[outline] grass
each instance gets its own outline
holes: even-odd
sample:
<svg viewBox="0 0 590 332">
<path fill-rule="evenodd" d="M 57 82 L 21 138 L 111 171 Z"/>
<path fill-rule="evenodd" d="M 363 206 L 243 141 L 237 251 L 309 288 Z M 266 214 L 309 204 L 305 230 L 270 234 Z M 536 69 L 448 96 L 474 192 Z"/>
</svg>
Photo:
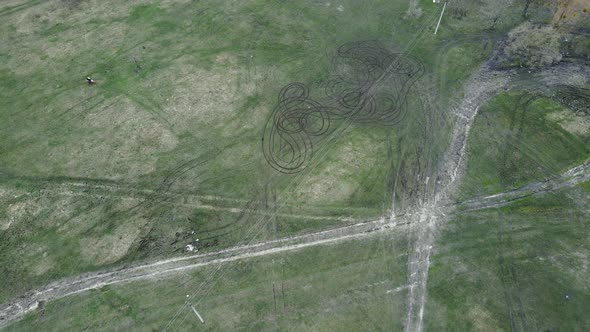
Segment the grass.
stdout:
<svg viewBox="0 0 590 332">
<path fill-rule="evenodd" d="M 505 207 L 460 213 L 451 219 L 438 239 L 428 278 L 428 299 L 425 318 L 428 330 L 544 330 L 584 330 L 590 326 L 585 310 L 590 303 L 586 280 L 590 275 L 587 265 L 590 246 L 586 235 L 589 229 L 587 212 L 588 186 L 586 181 L 575 187 L 520 200 Z M 508 190 L 530 182 L 542 180 L 588 159 L 588 136 L 571 126 L 571 111 L 554 100 L 539 96 L 535 98 L 521 91 L 512 91 L 494 96 L 480 111 L 476 119 L 469 139 L 467 172 L 459 195 L 461 199 Z"/>
<path fill-rule="evenodd" d="M 405 307 L 401 304 L 406 295 L 405 289 L 390 291 L 405 284 L 406 242 L 404 235 L 373 238 L 360 241 L 354 240 L 331 246 L 304 249 L 299 251 L 225 264 L 220 275 L 216 273 L 212 283 L 207 277 L 216 270 L 214 266 L 159 280 L 140 281 L 124 285 L 104 287 L 98 290 L 48 303 L 42 311 L 28 315 L 25 319 L 10 326 L 7 331 L 43 329 L 47 331 L 70 330 L 160 330 L 168 324 L 185 301 L 185 295 L 193 292 L 205 281 L 204 288 L 195 295 L 193 302 L 206 321 L 203 326 L 186 306 L 172 325 L 173 330 L 240 330 L 244 331 L 275 330 L 356 330 L 368 327 L 375 329 L 401 329 Z"/>
<path fill-rule="evenodd" d="M 1 5 L 0 10 L 0 223 L 9 227 L 0 231 L 2 273 L 12 276 L 0 286 L 0 302 L 50 280 L 127 262 L 176 255 L 184 243 L 172 243 L 192 229 L 219 239 L 205 250 L 215 250 L 245 241 L 240 235 L 253 228 L 259 240 L 346 224 L 339 220 L 323 221 L 286 217 L 268 218 L 256 213 L 211 212 L 195 205 L 209 204 L 219 208 L 252 207 L 253 212 L 278 212 L 369 219 L 385 214 L 391 203 L 393 183 L 399 183 L 397 196 L 411 202 L 424 179 L 432 173 L 448 142 L 449 126 L 442 109 L 462 98 L 456 91 L 492 48 L 469 35 L 501 34 L 519 21 L 516 15 L 506 15 L 491 33 L 475 4 L 464 4 L 471 12 L 466 18 L 449 17 L 436 37 L 432 33 L 439 8 L 425 0 L 420 2 L 424 14 L 420 19 L 404 18 L 408 1 L 344 1 L 329 5 L 317 1 L 287 2 L 255 0 L 243 1 L 144 1 L 140 4 L 111 1 L 53 1 Z M 396 50 L 408 52 L 423 61 L 427 73 L 419 85 L 423 90 L 410 95 L 406 119 L 395 128 L 351 124 L 340 137 L 332 136 L 316 152 L 313 164 L 298 176 L 276 175 L 261 157 L 260 136 L 282 86 L 294 80 L 307 83 L 315 97 L 322 93 L 322 85 L 328 77 L 329 54 L 345 41 L 379 39 Z M 83 83 L 87 75 L 99 82 L 92 87 Z M 445 47 L 445 38 L 456 38 L 462 41 Z M 211 200 L 194 196 L 222 196 Z"/>
<path fill-rule="evenodd" d="M 590 192 L 590 181 L 587 181 L 580 183 L 578 186 L 587 192 Z"/>
<path fill-rule="evenodd" d="M 468 146 L 469 165 L 462 187 L 462 198 L 495 193 L 519 187 L 529 182 L 542 180 L 548 177 L 559 174 L 568 168 L 581 163 L 588 157 L 590 150 L 588 137 L 577 132 L 571 132 L 563 128 L 555 115 L 570 111 L 556 101 L 542 97 L 535 99 L 527 106 L 522 106 L 530 96 L 518 91 L 513 92 L 500 94 L 491 99 L 480 111 L 474 123 Z"/>
<path fill-rule="evenodd" d="M 586 234 L 589 230 L 588 217 L 583 207 L 588 198 L 588 193 L 576 189 L 568 190 L 522 201 L 503 208 L 466 213 L 456 217 L 451 221 L 438 243 L 438 247 L 429 275 L 427 314 L 428 328 L 432 330 L 508 330 L 512 329 L 551 330 L 586 330 L 590 325 L 585 309 L 590 305 L 590 297 L 586 281 L 590 275 L 587 264 L 590 247 Z"/>
</svg>

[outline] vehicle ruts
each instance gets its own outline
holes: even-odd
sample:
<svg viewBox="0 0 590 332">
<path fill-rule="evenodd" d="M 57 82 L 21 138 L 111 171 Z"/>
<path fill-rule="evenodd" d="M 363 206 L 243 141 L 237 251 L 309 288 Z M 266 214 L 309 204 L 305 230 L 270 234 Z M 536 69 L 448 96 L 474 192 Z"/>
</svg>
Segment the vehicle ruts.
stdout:
<svg viewBox="0 0 590 332">
<path fill-rule="evenodd" d="M 330 71 L 330 78 L 324 86 L 326 99 L 322 103 L 310 98 L 309 89 L 302 83 L 296 82 L 286 85 L 279 93 L 278 102 L 266 124 L 262 140 L 263 153 L 268 163 L 277 171 L 289 174 L 300 172 L 308 165 L 312 158 L 314 145 L 334 128 L 333 121 L 350 121 L 354 123 L 384 126 L 393 126 L 402 120 L 407 110 L 407 96 L 414 84 L 424 73 L 424 67 L 420 61 L 405 54 L 392 52 L 377 41 L 349 42 L 340 46 L 332 60 Z"/>
</svg>

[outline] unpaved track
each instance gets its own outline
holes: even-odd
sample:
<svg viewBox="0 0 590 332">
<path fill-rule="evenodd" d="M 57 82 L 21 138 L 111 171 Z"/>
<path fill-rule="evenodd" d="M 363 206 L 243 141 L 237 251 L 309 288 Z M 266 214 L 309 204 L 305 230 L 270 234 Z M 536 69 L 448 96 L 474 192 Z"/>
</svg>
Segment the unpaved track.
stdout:
<svg viewBox="0 0 590 332">
<path fill-rule="evenodd" d="M 590 180 L 590 160 L 580 165 L 572 168 L 558 176 L 545 180 L 528 184 L 517 189 L 493 195 L 473 199 L 461 203 L 460 206 L 467 211 L 471 211 L 503 206 L 524 198 L 541 195 L 548 192 L 558 190 L 564 188 L 568 188 L 573 187 L 580 183 Z"/>
<path fill-rule="evenodd" d="M 206 210 L 234 213 L 238 214 L 246 212 L 250 214 L 259 215 L 311 220 L 334 220 L 343 221 L 348 223 L 359 222 L 360 218 L 327 216 L 303 214 L 279 213 L 272 211 L 234 207 L 214 204 L 220 202 L 228 202 L 246 205 L 248 200 L 220 196 L 206 195 L 169 191 L 145 189 L 138 189 L 128 185 L 122 185 L 110 183 L 106 184 L 98 184 L 90 182 L 78 181 L 65 181 L 57 184 L 50 182 L 43 183 L 41 188 L 35 192 L 43 195 L 64 196 L 81 196 L 97 198 L 111 197 L 134 198 L 141 202 L 147 202 L 150 200 L 159 200 L 174 206 L 182 206 Z"/>
<path fill-rule="evenodd" d="M 312 246 L 331 244 L 340 241 L 356 239 L 374 235 L 393 228 L 402 228 L 408 225 L 411 219 L 407 216 L 398 216 L 395 224 L 390 223 L 384 219 L 380 219 L 338 228 L 249 245 L 235 247 L 216 252 L 180 257 L 108 272 L 85 274 L 77 277 L 60 280 L 28 294 L 0 307 L 0 327 L 18 319 L 28 312 L 37 308 L 39 301 L 51 301 L 75 294 L 109 285 L 123 283 L 141 279 L 156 278 L 166 274 L 193 269 L 204 266 L 299 249 Z"/>
<path fill-rule="evenodd" d="M 435 205 L 424 207 L 416 213 L 390 217 L 388 221 L 380 219 L 324 231 L 243 246 L 235 247 L 216 252 L 173 258 L 143 265 L 139 265 L 108 272 L 89 273 L 55 282 L 28 294 L 0 307 L 0 328 L 20 318 L 28 312 L 37 309 L 39 301 L 50 301 L 109 285 L 160 277 L 205 266 L 299 249 L 312 246 L 332 244 L 341 241 L 363 238 L 390 230 L 411 227 L 417 236 L 415 248 L 410 257 L 408 269 L 411 273 L 408 281 L 411 307 L 409 305 L 408 317 L 418 319 L 417 329 L 421 329 L 424 312 L 425 288 L 434 238 L 434 231 L 438 218 L 445 218 L 453 204 L 439 208 Z M 463 202 L 475 209 L 483 209 L 509 203 L 514 200 L 525 196 L 526 191 L 535 190 L 535 195 L 574 185 L 590 178 L 590 160 L 582 165 L 572 168 L 558 177 L 545 181 L 534 183 L 513 191 Z"/>
<path fill-rule="evenodd" d="M 440 166 L 432 194 L 424 199 L 424 203 L 419 208 L 420 214 L 415 216 L 411 226 L 414 243 L 408 262 L 408 281 L 409 289 L 408 294 L 405 331 L 421 331 L 423 327 L 423 322 L 426 299 L 426 287 L 432 251 L 438 226 L 444 219 L 449 212 L 441 209 L 457 189 L 458 182 L 465 166 L 466 150 L 469 132 L 480 105 L 507 85 L 509 79 L 504 75 L 493 75 L 487 66 L 483 66 L 471 79 L 467 86 L 462 104 L 453 111 L 456 116 L 456 120 L 450 146 Z"/>
<path fill-rule="evenodd" d="M 424 204 L 418 207 L 422 210 L 419 218 L 410 222 L 414 241 L 413 249 L 409 256 L 408 269 L 408 282 L 410 286 L 408 294 L 406 322 L 405 331 L 423 331 L 424 312 L 426 301 L 426 288 L 431 256 L 436 234 L 447 219 L 447 215 L 453 212 L 455 204 L 451 202 L 466 168 L 466 155 L 468 136 L 479 107 L 488 99 L 502 90 L 512 88 L 529 89 L 535 92 L 540 92 L 545 85 L 545 93 L 549 90 L 546 86 L 557 84 L 567 84 L 575 74 L 590 77 L 590 67 L 571 63 L 564 63 L 527 76 L 525 80 L 520 79 L 521 75 L 514 71 L 493 71 L 486 62 L 481 68 L 467 83 L 461 105 L 452 111 L 457 118 L 449 148 L 440 166 L 432 196 L 424 199 Z M 546 186 L 547 190 L 557 189 L 583 180 L 587 174 L 588 165 L 584 164 L 564 173 L 564 182 L 559 186 L 559 180 L 551 181 Z M 471 204 L 477 205 L 481 201 L 481 208 L 485 208 L 485 198 L 476 200 Z M 511 195 L 507 193 L 503 198 L 507 198 Z M 543 186 L 537 191 L 541 194 Z M 536 184 L 530 184 L 535 188 Z M 532 79 L 535 83 L 531 84 Z"/>
</svg>

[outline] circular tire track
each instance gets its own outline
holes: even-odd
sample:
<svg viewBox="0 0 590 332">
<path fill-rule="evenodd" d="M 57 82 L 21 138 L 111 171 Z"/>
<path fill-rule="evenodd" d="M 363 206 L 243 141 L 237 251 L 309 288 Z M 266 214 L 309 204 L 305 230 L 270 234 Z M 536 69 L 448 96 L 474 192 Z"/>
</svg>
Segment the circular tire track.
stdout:
<svg viewBox="0 0 590 332">
<path fill-rule="evenodd" d="M 302 83 L 294 82 L 287 85 L 280 91 L 277 104 L 265 126 L 262 143 L 264 157 L 271 167 L 282 173 L 293 174 L 302 171 L 312 159 L 314 144 L 333 129 L 332 122 L 339 120 L 349 120 L 355 123 L 385 126 L 393 126 L 402 120 L 407 109 L 407 96 L 416 82 L 424 73 L 424 65 L 417 59 L 403 54 L 390 51 L 377 41 L 349 42 L 340 46 L 332 59 L 330 78 L 324 86 L 326 101 L 321 103 L 310 98 L 308 87 Z"/>
<path fill-rule="evenodd" d="M 330 101 L 335 102 L 338 107 L 334 108 L 337 113 L 335 117 L 349 119 L 355 122 L 385 126 L 391 126 L 400 122 L 403 118 L 404 112 L 407 108 L 407 96 L 415 82 L 424 74 L 424 68 L 421 62 L 414 58 L 404 54 L 391 52 L 380 43 L 376 41 L 349 42 L 339 47 L 336 55 L 333 59 L 331 69 L 333 78 L 329 81 L 326 87 L 326 94 Z"/>
<path fill-rule="evenodd" d="M 558 101 L 571 109 L 578 115 L 590 115 L 590 89 L 582 88 L 571 85 L 556 85 L 555 88 L 555 97 Z"/>
<path fill-rule="evenodd" d="M 313 138 L 323 135 L 328 131 L 330 124 L 330 114 L 327 109 L 319 103 L 309 98 L 309 90 L 303 83 L 294 82 L 284 87 L 279 94 L 278 103 L 264 129 L 263 144 L 263 152 L 266 160 L 277 171 L 288 174 L 298 172 L 310 162 L 313 145 Z"/>
</svg>

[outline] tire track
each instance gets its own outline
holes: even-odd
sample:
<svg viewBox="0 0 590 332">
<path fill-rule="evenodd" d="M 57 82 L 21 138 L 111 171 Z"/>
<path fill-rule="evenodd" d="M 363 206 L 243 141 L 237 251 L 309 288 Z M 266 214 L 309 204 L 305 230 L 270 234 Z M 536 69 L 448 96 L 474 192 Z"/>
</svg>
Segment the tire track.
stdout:
<svg viewBox="0 0 590 332">
<path fill-rule="evenodd" d="M 459 203 L 458 206 L 464 211 L 472 211 L 500 207 L 510 204 L 518 200 L 534 196 L 538 196 L 553 191 L 573 187 L 580 183 L 590 180 L 590 159 L 582 164 L 574 167 L 555 177 L 541 181 L 528 184 L 520 188 L 497 194 L 477 198 Z"/>
<path fill-rule="evenodd" d="M 510 234 L 513 230 L 510 226 L 508 231 L 503 230 L 499 230 L 498 236 L 499 240 L 498 253 L 498 262 L 500 279 L 503 293 L 506 303 L 512 331 L 530 331 L 529 325 L 521 298 L 517 275 L 515 267 L 514 257 L 508 255 L 514 250 L 512 238 Z"/>
<path fill-rule="evenodd" d="M 460 180 L 466 169 L 466 152 L 468 136 L 479 108 L 485 101 L 503 89 L 512 88 L 528 88 L 533 91 L 544 88 L 549 89 L 568 81 L 573 73 L 583 74 L 590 77 L 590 68 L 573 64 L 565 63 L 539 71 L 535 74 L 541 77 L 535 86 L 522 86 L 523 81 L 518 82 L 519 76 L 524 71 L 494 71 L 488 61 L 472 77 L 466 85 L 465 96 L 460 106 L 451 112 L 457 116 L 450 145 L 440 166 L 433 193 L 431 197 L 425 197 L 421 217 L 411 225 L 412 234 L 415 239 L 413 250 L 409 257 L 408 270 L 408 282 L 409 288 L 405 331 L 422 331 L 426 298 L 426 287 L 428 276 L 428 270 L 436 233 L 447 218 L 446 214 L 452 213 L 456 204 L 452 203 L 453 197 L 457 191 Z M 586 163 L 564 173 L 564 178 L 569 178 L 560 185 L 547 186 L 547 191 L 573 184 L 588 179 L 588 161 Z M 472 204 L 486 206 L 485 199 L 475 199 Z M 505 193 L 504 197 L 509 197 L 511 193 Z"/>
<path fill-rule="evenodd" d="M 426 288 L 431 257 L 436 234 L 440 225 L 446 218 L 446 214 L 441 208 L 445 206 L 444 201 L 450 201 L 457 188 L 458 184 L 465 167 L 467 142 L 470 130 L 480 105 L 508 84 L 508 78 L 504 75 L 493 76 L 489 67 L 484 65 L 468 82 L 463 103 L 452 112 L 457 116 L 450 145 L 439 168 L 433 190 L 425 191 L 429 194 L 424 197 L 420 215 L 413 222 L 411 228 L 411 235 L 414 239 L 414 244 L 409 257 L 408 268 L 408 282 L 409 286 L 406 316 L 405 331 L 423 331 L 423 326 L 426 298 Z"/>
<path fill-rule="evenodd" d="M 457 189 L 459 181 L 465 170 L 467 139 L 479 105 L 508 84 L 510 73 L 506 72 L 494 76 L 489 68 L 484 65 L 468 84 L 462 104 L 452 112 L 457 116 L 450 145 L 440 166 L 436 180 L 432 182 L 433 190 L 425 190 L 424 198 L 418 206 L 415 213 L 395 217 L 395 225 L 387 218 L 381 219 L 325 231 L 226 249 L 221 251 L 198 255 L 180 257 L 143 265 L 125 268 L 115 271 L 86 274 L 52 283 L 0 307 L 0 327 L 21 317 L 28 312 L 37 308 L 39 301 L 49 301 L 108 285 L 158 277 L 180 271 L 194 269 L 199 267 L 305 248 L 310 246 L 325 245 L 337 242 L 365 237 L 395 228 L 409 226 L 410 233 L 415 239 L 414 247 L 409 256 L 408 271 L 408 305 L 406 331 L 421 331 L 423 327 L 428 271 L 436 234 L 455 205 L 448 203 Z M 548 187 L 545 191 L 553 190 L 584 179 L 588 179 L 588 161 L 586 163 L 564 173 L 564 181 Z M 472 201 L 485 208 L 487 200 L 494 199 L 486 197 Z M 512 192 L 492 196 L 511 198 Z M 562 66 L 555 66 L 565 71 L 572 67 Z"/>
<path fill-rule="evenodd" d="M 312 246 L 332 244 L 341 241 L 360 238 L 407 226 L 418 229 L 416 243 L 420 243 L 410 255 L 408 271 L 411 271 L 408 289 L 411 307 L 407 314 L 408 321 L 418 318 L 423 320 L 426 295 L 425 288 L 433 245 L 435 239 L 433 229 L 439 217 L 446 217 L 446 212 L 455 205 L 438 206 L 433 205 L 417 213 L 394 216 L 389 215 L 387 223 L 384 218 L 329 230 L 290 237 L 244 246 L 230 248 L 216 252 L 172 258 L 143 265 L 134 266 L 108 272 L 89 273 L 55 282 L 0 306 L 0 327 L 5 326 L 37 308 L 39 301 L 50 301 L 109 285 L 164 276 L 209 265 L 294 250 Z M 525 188 L 541 188 L 534 194 L 540 194 L 575 185 L 590 178 L 590 160 L 565 172 L 557 178 L 530 184 L 517 190 L 476 199 L 461 203 L 470 205 L 472 210 L 482 209 L 511 203 L 514 200 L 530 196 L 525 194 Z M 414 306 L 418 306 L 418 312 L 414 312 Z M 421 321 L 416 327 L 422 328 Z M 555 182 L 553 185 L 546 185 Z"/>
<path fill-rule="evenodd" d="M 395 225 L 391 224 L 383 218 L 371 221 L 333 229 L 242 246 L 235 247 L 215 252 L 174 258 L 147 264 L 134 266 L 106 272 L 88 273 L 72 278 L 63 279 L 31 292 L 8 303 L 0 306 L 0 327 L 5 326 L 37 308 L 40 301 L 50 301 L 81 293 L 89 290 L 103 287 L 107 285 L 119 284 L 143 279 L 160 278 L 170 274 L 215 264 L 219 264 L 243 259 L 297 250 L 308 247 L 322 245 L 330 245 L 338 242 L 363 238 L 382 233 L 388 230 L 404 228 L 411 222 L 411 216 L 399 216 Z"/>
<path fill-rule="evenodd" d="M 182 206 L 200 209 L 233 213 L 237 214 L 244 213 L 248 213 L 258 215 L 269 215 L 288 218 L 315 220 L 338 220 L 348 222 L 358 222 L 360 218 L 355 218 L 343 216 L 331 216 L 285 213 L 278 213 L 271 211 L 267 211 L 250 208 L 248 206 L 238 207 L 227 205 L 218 205 L 214 203 L 221 201 L 226 203 L 243 204 L 248 202 L 247 200 L 222 196 L 170 191 L 155 190 L 149 189 L 141 189 L 119 184 L 97 184 L 81 181 L 68 181 L 53 185 L 47 182 L 40 188 L 32 192 L 44 195 L 69 196 L 79 196 L 92 197 L 101 199 L 107 197 L 135 198 L 143 202 L 148 200 L 157 198 L 166 199 L 166 203 L 176 206 Z"/>
</svg>

